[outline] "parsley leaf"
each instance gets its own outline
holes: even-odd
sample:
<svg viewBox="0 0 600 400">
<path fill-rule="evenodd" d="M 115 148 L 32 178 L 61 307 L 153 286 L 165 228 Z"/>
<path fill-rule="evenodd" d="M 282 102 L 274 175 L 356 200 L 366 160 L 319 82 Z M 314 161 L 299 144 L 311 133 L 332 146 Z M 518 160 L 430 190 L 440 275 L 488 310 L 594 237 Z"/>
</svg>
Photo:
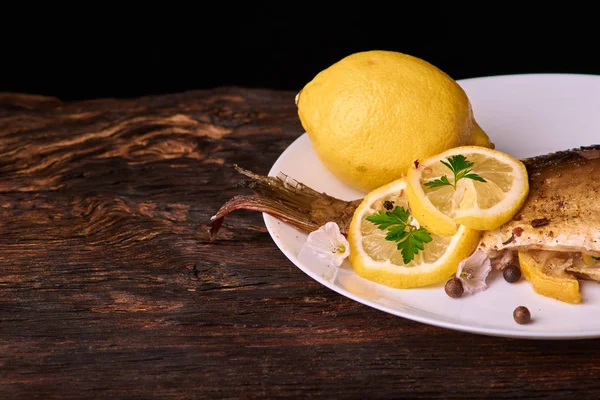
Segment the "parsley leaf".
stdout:
<svg viewBox="0 0 600 400">
<path fill-rule="evenodd" d="M 420 250 L 424 250 L 424 244 L 432 241 L 431 236 L 428 231 L 423 228 L 418 228 L 407 233 L 407 238 L 403 241 L 398 243 L 397 247 L 401 252 L 405 264 L 408 264 Z"/>
<path fill-rule="evenodd" d="M 386 235 L 386 240 L 399 242 L 405 239 L 408 234 L 408 233 L 405 229 L 406 225 L 401 225 L 403 226 L 394 226 L 389 229 L 387 234 Z"/>
<path fill-rule="evenodd" d="M 485 179 L 478 175 L 473 173 L 469 173 L 463 176 L 465 177 L 462 178 L 466 178 L 486 183 Z"/>
<path fill-rule="evenodd" d="M 389 226 L 398 224 L 403 225 L 407 225 L 408 222 L 409 212 L 402 207 L 397 206 L 391 211 L 380 211 L 367 217 L 367 221 L 368 220 L 376 225 L 383 230 L 388 228 Z"/>
<path fill-rule="evenodd" d="M 425 183 L 425 186 L 428 187 L 432 188 L 449 185 L 449 186 L 453 186 L 448 180 L 447 176 L 443 175 L 440 179 L 438 179 Z"/>
<path fill-rule="evenodd" d="M 365 218 L 379 227 L 382 231 L 387 229 L 386 240 L 397 242 L 397 249 L 401 251 L 404 263 L 407 264 L 414 259 L 414 257 L 419 251 L 424 249 L 424 243 L 428 243 L 432 241 L 430 233 L 424 228 L 419 228 L 408 223 L 408 220 L 410 215 L 409 211 L 401 207 L 397 206 L 391 211 L 380 211 Z"/>
<path fill-rule="evenodd" d="M 461 179 L 470 179 L 481 182 L 487 182 L 482 177 L 477 174 L 472 172 L 471 167 L 475 164 L 472 162 L 467 160 L 465 156 L 461 155 L 456 155 L 449 157 L 447 162 L 442 160 L 440 162 L 452 171 L 454 176 L 454 183 L 450 182 L 446 175 L 445 175 L 438 179 L 425 183 L 425 187 L 434 188 L 444 186 L 451 186 L 456 189 L 457 182 Z"/>
</svg>

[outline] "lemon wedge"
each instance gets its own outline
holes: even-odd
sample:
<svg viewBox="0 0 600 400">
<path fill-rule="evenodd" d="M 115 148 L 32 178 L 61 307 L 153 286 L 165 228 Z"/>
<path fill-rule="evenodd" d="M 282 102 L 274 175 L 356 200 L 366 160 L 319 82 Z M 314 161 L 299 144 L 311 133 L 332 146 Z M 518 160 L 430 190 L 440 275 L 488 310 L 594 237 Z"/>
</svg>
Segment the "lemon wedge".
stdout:
<svg viewBox="0 0 600 400">
<path fill-rule="evenodd" d="M 518 253 L 520 265 L 523 275 L 531 284 L 533 288 L 538 294 L 568 303 L 577 303 L 581 302 L 581 294 L 579 288 L 579 283 L 576 278 L 565 272 L 565 266 L 570 264 L 573 260 L 569 262 L 567 253 L 562 253 L 546 251 L 529 251 Z"/>
<path fill-rule="evenodd" d="M 407 173 L 407 197 L 414 216 L 428 230 L 439 235 L 452 236 L 458 231 L 460 225 L 479 230 L 489 230 L 494 229 L 509 221 L 519 210 L 525 201 L 529 192 L 529 187 L 527 170 L 522 162 L 503 152 L 485 147 L 477 146 L 460 146 L 414 163 Z"/>
<path fill-rule="evenodd" d="M 598 263 L 600 263 L 600 257 L 595 257 L 588 254 L 582 254 L 582 258 L 584 262 L 584 264 L 588 266 L 592 266 Z"/>
<path fill-rule="evenodd" d="M 348 239 L 350 247 L 349 259 L 357 275 L 369 280 L 394 288 L 412 288 L 425 286 L 441 282 L 456 272 L 459 263 L 474 251 L 480 239 L 481 232 L 461 225 L 453 236 L 442 236 L 431 234 L 431 241 L 424 243 L 421 250 L 406 264 L 402 252 L 397 247 L 398 242 L 386 239 L 387 231 L 369 220 L 370 216 L 382 212 L 388 212 L 393 208 L 400 207 L 409 212 L 406 194 L 407 183 L 403 177 L 368 193 L 355 211 L 349 228 Z M 407 223 L 419 229 L 418 222 L 408 213 Z"/>
</svg>

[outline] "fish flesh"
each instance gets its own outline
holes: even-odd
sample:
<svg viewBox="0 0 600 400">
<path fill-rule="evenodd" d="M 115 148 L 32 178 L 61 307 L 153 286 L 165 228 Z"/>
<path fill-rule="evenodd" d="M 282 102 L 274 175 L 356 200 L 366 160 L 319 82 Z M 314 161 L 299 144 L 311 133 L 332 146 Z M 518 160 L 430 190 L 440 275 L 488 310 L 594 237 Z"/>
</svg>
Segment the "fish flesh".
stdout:
<svg viewBox="0 0 600 400">
<path fill-rule="evenodd" d="M 591 145 L 521 160 L 527 168 L 530 188 L 528 196 L 520 211 L 507 223 L 496 229 L 484 232 L 477 250 L 484 251 L 498 270 L 518 261 L 517 252 L 535 250 L 574 253 L 581 259 L 582 253 L 600 258 L 600 145 Z M 332 221 L 339 225 L 341 233 L 347 234 L 354 211 L 363 199 L 345 201 L 315 190 L 283 174 L 274 177 L 258 175 L 235 165 L 238 171 L 250 179 L 242 184 L 254 191 L 252 195 L 236 196 L 224 204 L 211 219 L 210 228 L 211 239 L 215 239 L 224 217 L 236 209 L 248 209 L 267 213 L 307 233 L 314 231 L 327 222 Z M 570 272 L 600 282 L 600 270 L 590 270 L 589 276 L 585 273 L 587 269 L 577 262 Z"/>
</svg>

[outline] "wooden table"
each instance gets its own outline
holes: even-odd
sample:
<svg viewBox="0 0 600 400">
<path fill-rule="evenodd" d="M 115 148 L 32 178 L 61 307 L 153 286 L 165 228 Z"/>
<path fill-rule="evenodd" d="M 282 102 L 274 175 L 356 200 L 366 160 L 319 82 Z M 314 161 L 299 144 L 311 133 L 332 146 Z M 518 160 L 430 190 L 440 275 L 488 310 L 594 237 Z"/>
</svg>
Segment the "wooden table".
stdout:
<svg viewBox="0 0 600 400">
<path fill-rule="evenodd" d="M 354 302 L 320 285 L 295 267 L 275 246 L 258 212 L 236 211 L 226 219 L 217 241 L 211 243 L 206 229 L 210 217 L 229 197 L 249 191 L 236 185 L 244 178 L 231 167 L 235 163 L 264 175 L 283 150 L 302 133 L 292 92 L 233 88 L 218 89 L 127 100 L 99 100 L 66 104 L 54 98 L 0 93 L 0 395 L 1 399 L 162 398 L 519 398 L 599 398 L 600 348 L 598 340 L 564 341 L 529 341 L 480 336 L 437 328 L 399 318 Z"/>
</svg>

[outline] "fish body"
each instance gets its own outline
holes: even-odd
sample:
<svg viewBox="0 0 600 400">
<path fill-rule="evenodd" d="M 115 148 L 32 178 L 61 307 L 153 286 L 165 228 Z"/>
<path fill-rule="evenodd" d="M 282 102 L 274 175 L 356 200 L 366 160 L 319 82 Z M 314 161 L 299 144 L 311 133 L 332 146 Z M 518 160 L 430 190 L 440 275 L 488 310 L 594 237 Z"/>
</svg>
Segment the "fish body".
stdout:
<svg viewBox="0 0 600 400">
<path fill-rule="evenodd" d="M 567 150 L 522 160 L 527 169 L 529 182 L 529 194 L 523 206 L 513 219 L 496 229 L 483 232 L 478 251 L 484 252 L 496 268 L 500 269 L 518 262 L 517 252 L 534 250 L 555 252 L 572 257 L 572 262 L 562 264 L 565 271 L 586 278 L 600 281 L 600 272 L 596 269 L 589 269 L 582 261 L 583 254 L 600 258 L 600 145 Z M 237 170 L 250 179 L 243 184 L 254 191 L 252 195 L 234 197 L 222 206 L 211 219 L 210 229 L 211 239 L 215 238 L 225 216 L 236 209 L 246 209 L 264 212 L 289 224 L 306 233 L 310 233 L 330 221 L 338 223 L 341 233 L 346 235 L 355 210 L 363 199 L 345 201 L 317 191 L 283 174 L 276 177 L 258 175 L 236 166 Z M 594 267 L 600 267 L 600 260 Z"/>
<path fill-rule="evenodd" d="M 511 221 L 496 229 L 484 232 L 480 246 L 481 250 L 491 254 L 508 250 L 517 251 L 540 250 L 564 252 L 580 252 L 600 257 L 600 145 L 573 150 L 564 151 L 523 160 L 528 172 L 530 191 L 527 199 L 520 210 Z"/>
</svg>

